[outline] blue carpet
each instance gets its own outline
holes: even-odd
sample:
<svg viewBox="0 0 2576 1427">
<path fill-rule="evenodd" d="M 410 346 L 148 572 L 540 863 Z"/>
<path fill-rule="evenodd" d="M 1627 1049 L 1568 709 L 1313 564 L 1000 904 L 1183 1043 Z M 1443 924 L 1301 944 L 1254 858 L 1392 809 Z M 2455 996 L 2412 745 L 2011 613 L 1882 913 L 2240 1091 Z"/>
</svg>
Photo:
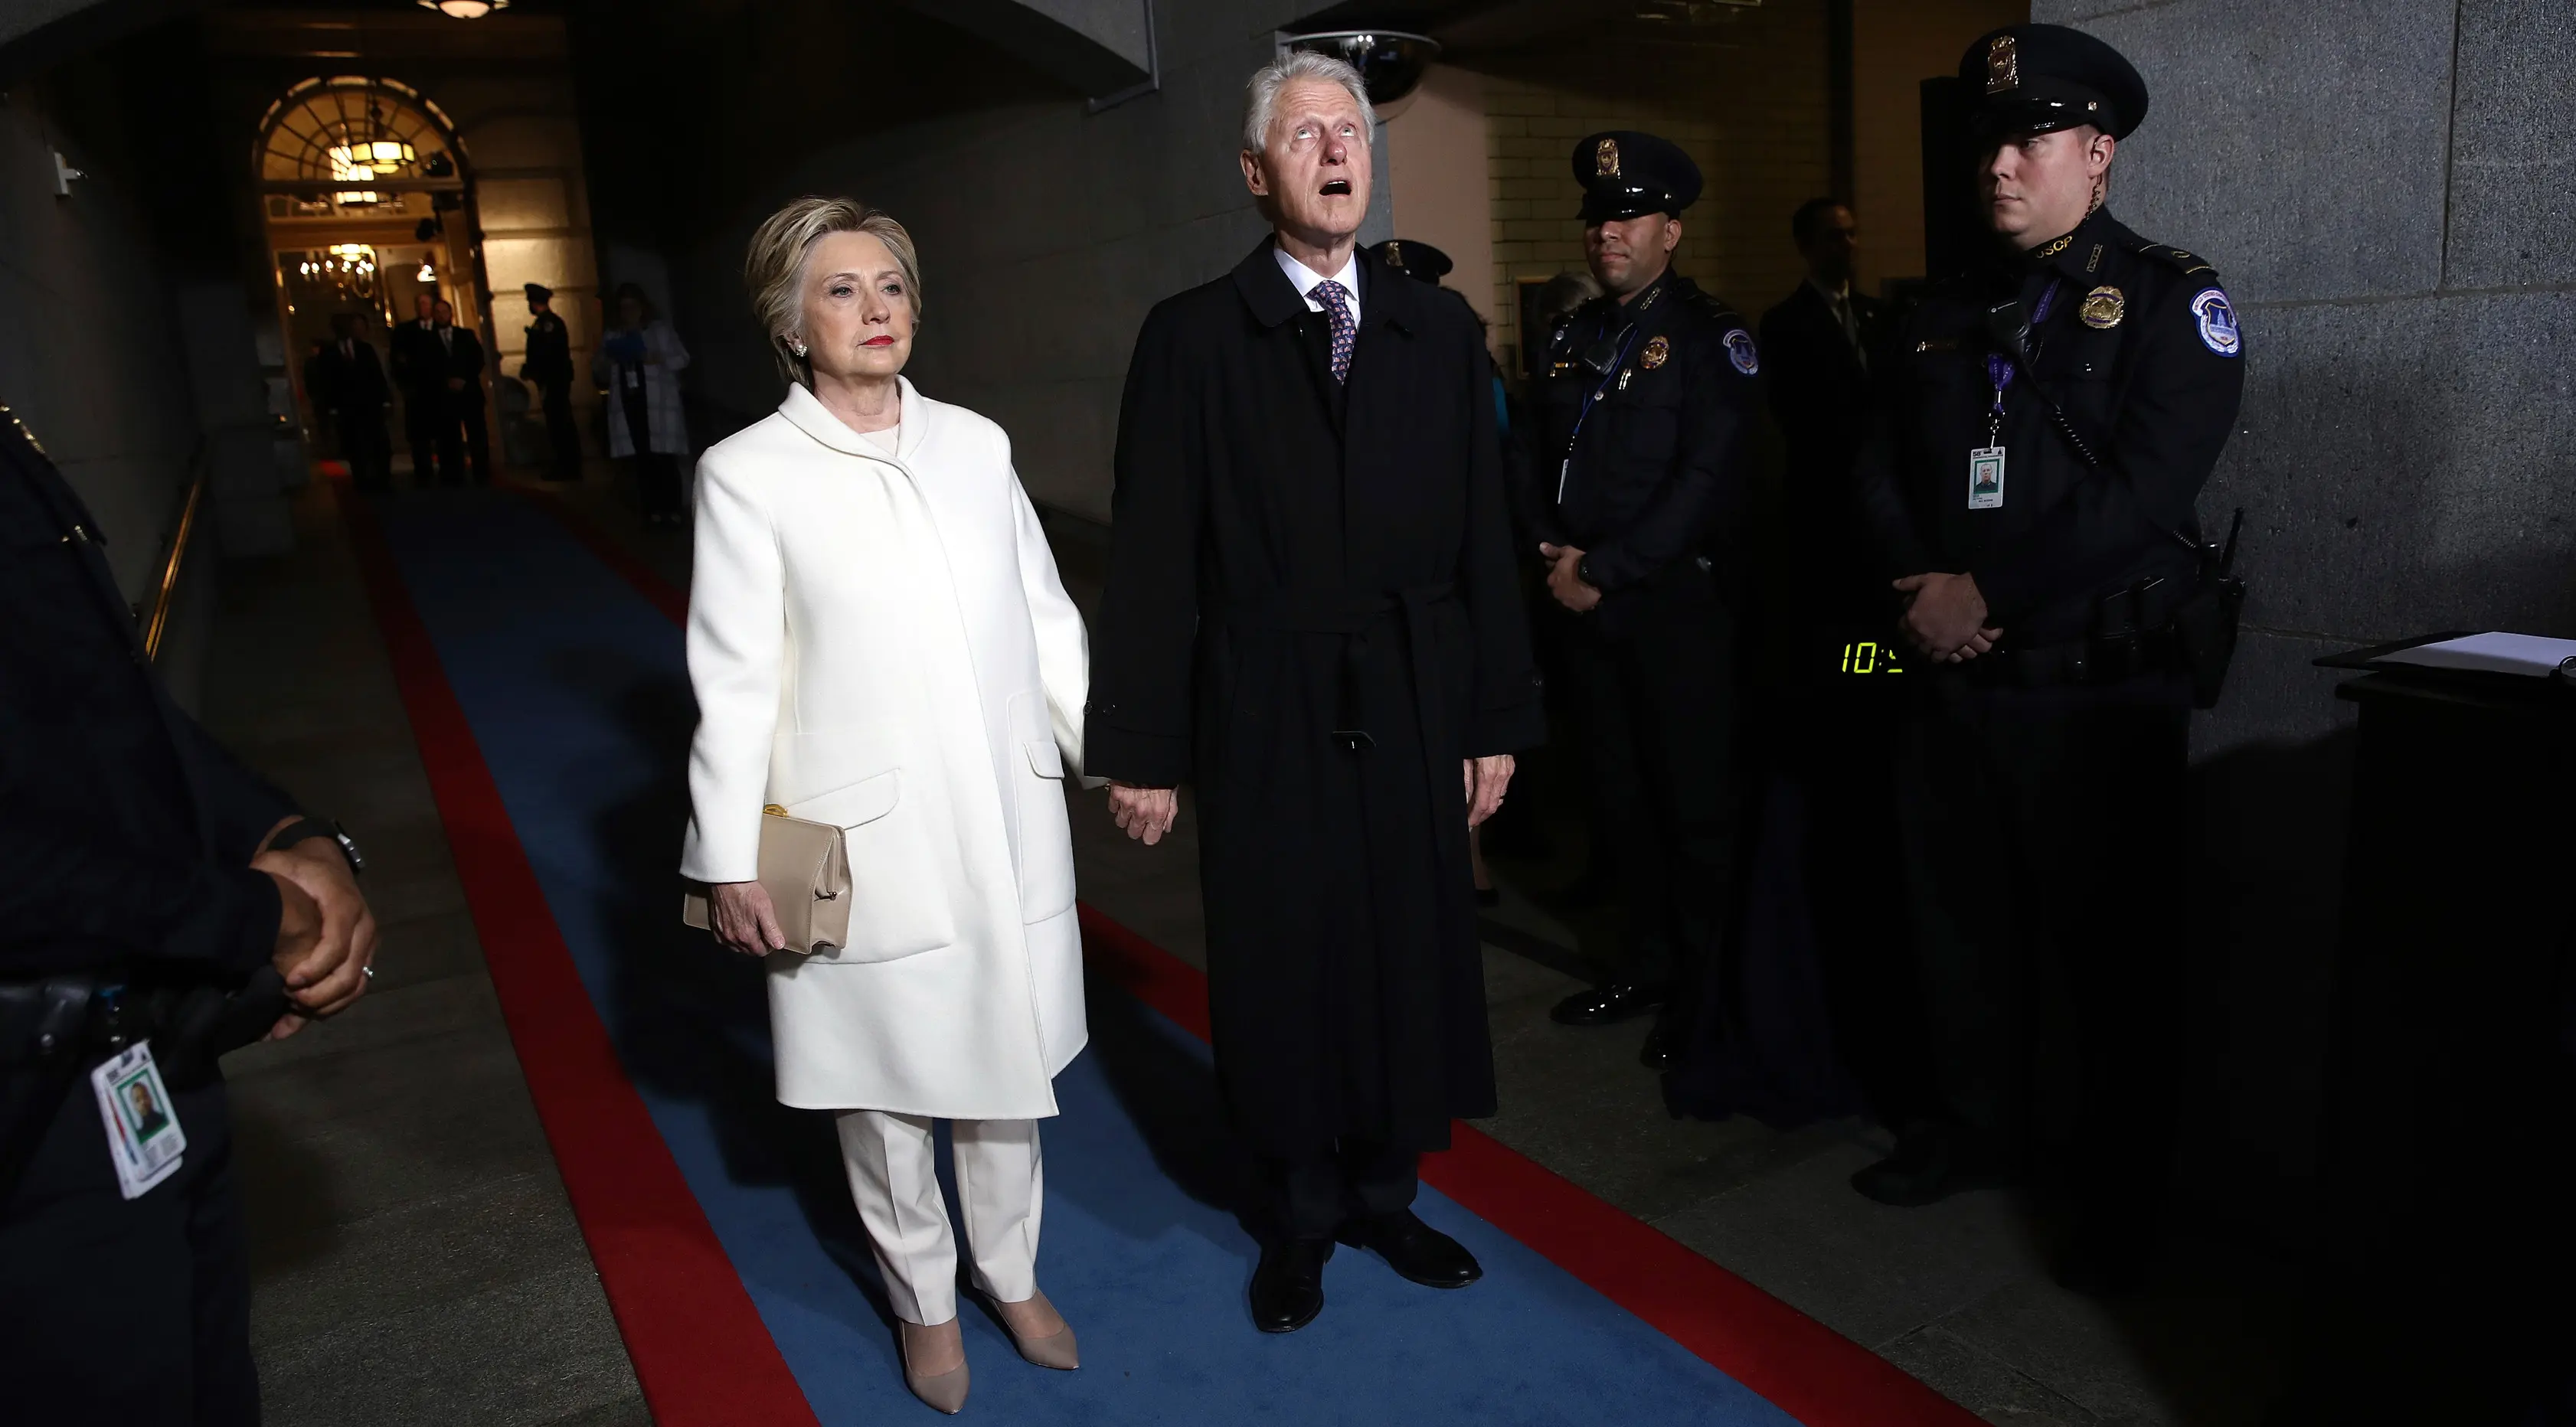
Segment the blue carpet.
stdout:
<svg viewBox="0 0 2576 1427">
<path fill-rule="evenodd" d="M 774 1104 L 760 971 L 679 925 L 676 862 L 686 810 L 683 757 L 694 718 L 677 627 L 544 514 L 503 494 L 435 491 L 376 498 L 386 536 L 586 986 L 655 1122 L 821 1422 L 929 1421 L 901 1385 L 890 1320 L 824 1117 Z M 1022 1365 L 997 1325 L 971 1306 L 962 1311 L 975 1380 L 968 1414 L 1038 1425 L 1262 1422 L 1788 1424 L 1778 1409 L 1448 1199 L 1425 1189 L 1419 1211 L 1483 1259 L 1484 1283 L 1447 1294 L 1404 1283 L 1374 1258 L 1343 1250 L 1328 1269 L 1326 1313 L 1304 1332 L 1275 1338 L 1253 1330 L 1243 1301 L 1255 1249 L 1233 1216 L 1237 1185 L 1205 1047 L 1179 1028 L 1097 979 L 1091 984 L 1093 1044 L 1058 1081 L 1062 1115 L 1042 1128 L 1048 1183 L 1039 1277 L 1080 1334 L 1085 1367 L 1065 1375 Z"/>
</svg>

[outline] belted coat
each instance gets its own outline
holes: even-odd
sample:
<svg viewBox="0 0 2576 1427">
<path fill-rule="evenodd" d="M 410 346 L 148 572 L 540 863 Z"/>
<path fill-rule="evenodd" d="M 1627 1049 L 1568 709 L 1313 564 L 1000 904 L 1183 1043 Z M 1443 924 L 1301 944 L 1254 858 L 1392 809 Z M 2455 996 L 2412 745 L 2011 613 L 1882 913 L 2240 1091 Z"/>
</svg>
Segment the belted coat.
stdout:
<svg viewBox="0 0 2576 1427">
<path fill-rule="evenodd" d="M 1164 301 L 1146 318 L 1129 371 L 1117 444 L 1111 566 L 1099 614 L 1085 743 L 1085 771 L 1142 786 L 1193 785 L 1199 817 L 1212 1028 L 1222 1089 L 1237 1129 L 1256 1152 L 1304 1156 L 1347 1134 L 1423 1150 L 1447 1145 L 1450 1118 L 1493 1113 L 1494 1084 L 1471 896 L 1462 759 L 1524 749 L 1543 738 L 1542 700 L 1515 580 L 1488 359 L 1467 307 L 1361 253 L 1359 323 L 1345 383 L 1331 374 L 1329 330 L 1282 273 L 1266 240 L 1228 276 Z"/>
</svg>

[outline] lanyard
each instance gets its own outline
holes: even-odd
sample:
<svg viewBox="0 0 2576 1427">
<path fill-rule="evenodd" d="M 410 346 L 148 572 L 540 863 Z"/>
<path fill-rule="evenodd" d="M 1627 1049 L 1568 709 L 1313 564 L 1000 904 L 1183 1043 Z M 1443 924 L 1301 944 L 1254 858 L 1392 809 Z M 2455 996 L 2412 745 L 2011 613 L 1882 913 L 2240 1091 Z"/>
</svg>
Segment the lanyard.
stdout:
<svg viewBox="0 0 2576 1427">
<path fill-rule="evenodd" d="M 1561 459 L 1560 476 L 1556 499 L 1558 504 L 1563 504 L 1570 475 L 1572 454 L 1579 439 L 1580 431 L 1590 412 L 1608 393 L 1612 384 L 1625 369 L 1628 355 L 1642 326 L 1642 319 L 1632 322 L 1615 358 L 1596 384 L 1584 397 Z"/>
<path fill-rule="evenodd" d="M 1993 394 L 1989 415 L 1990 423 L 1989 447 L 1999 447 L 2005 411 L 2004 398 L 2016 375 L 2016 367 L 2011 358 L 2001 353 L 1989 352 L 1985 360 Z M 2034 328 L 2046 320 L 2062 284 L 2062 279 L 2053 278 L 2035 306 L 2031 324 Z"/>
</svg>

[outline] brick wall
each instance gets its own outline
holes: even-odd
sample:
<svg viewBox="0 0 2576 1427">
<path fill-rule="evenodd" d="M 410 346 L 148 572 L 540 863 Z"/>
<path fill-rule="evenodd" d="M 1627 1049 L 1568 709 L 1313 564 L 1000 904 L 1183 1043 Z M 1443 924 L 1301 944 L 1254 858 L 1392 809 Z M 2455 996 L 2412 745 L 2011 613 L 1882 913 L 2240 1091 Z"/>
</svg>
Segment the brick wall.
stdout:
<svg viewBox="0 0 2576 1427">
<path fill-rule="evenodd" d="M 1687 214 L 1677 267 L 1754 318 L 1793 287 L 1801 268 L 1787 235 L 1787 219 L 1799 202 L 1824 190 L 1829 174 L 1824 0 L 1779 0 L 1714 23 L 1666 33 L 1623 26 L 1588 37 L 1557 37 L 1540 53 L 1479 56 L 1466 62 L 1484 72 L 1496 279 L 1497 350 L 1519 347 L 1517 283 L 1584 267 L 1570 154 L 1577 139 L 1598 129 L 1629 128 L 1654 132 L 1681 145 L 1703 170 L 1707 190 Z"/>
</svg>

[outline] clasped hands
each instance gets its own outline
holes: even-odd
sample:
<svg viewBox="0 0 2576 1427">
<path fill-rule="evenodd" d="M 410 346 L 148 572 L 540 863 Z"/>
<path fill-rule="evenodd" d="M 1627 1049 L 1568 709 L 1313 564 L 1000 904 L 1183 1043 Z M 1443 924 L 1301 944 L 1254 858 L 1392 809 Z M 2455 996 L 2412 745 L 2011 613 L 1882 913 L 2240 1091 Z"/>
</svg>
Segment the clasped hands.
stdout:
<svg viewBox="0 0 2576 1427">
<path fill-rule="evenodd" d="M 1931 572 L 1894 580 L 1894 588 L 1908 597 L 1899 625 L 1910 642 L 1937 661 L 1956 664 L 1991 651 L 2004 632 L 1986 624 L 1988 606 L 1972 575 Z"/>
<path fill-rule="evenodd" d="M 312 1020 L 339 1014 L 363 995 L 379 939 L 375 920 L 340 849 L 326 838 L 309 838 L 279 849 L 266 843 L 297 819 L 289 817 L 272 828 L 249 865 L 275 880 L 282 912 L 271 960 L 289 992 L 290 1009 L 271 1028 L 266 1039 L 284 1039 Z"/>
<path fill-rule="evenodd" d="M 1581 571 L 1581 563 L 1587 553 L 1584 549 L 1542 542 L 1537 549 L 1550 566 L 1547 581 L 1550 593 L 1563 607 L 1577 614 L 1589 612 L 1599 604 L 1602 597 L 1601 590 L 1584 580 Z"/>
<path fill-rule="evenodd" d="M 1112 817 L 1121 831 L 1151 847 L 1169 833 L 1177 814 L 1177 791 L 1173 788 L 1142 788 L 1112 780 L 1108 787 Z M 1469 828 L 1479 826 L 1499 810 L 1516 767 L 1514 757 L 1508 754 L 1462 759 L 1462 772 Z"/>
</svg>

